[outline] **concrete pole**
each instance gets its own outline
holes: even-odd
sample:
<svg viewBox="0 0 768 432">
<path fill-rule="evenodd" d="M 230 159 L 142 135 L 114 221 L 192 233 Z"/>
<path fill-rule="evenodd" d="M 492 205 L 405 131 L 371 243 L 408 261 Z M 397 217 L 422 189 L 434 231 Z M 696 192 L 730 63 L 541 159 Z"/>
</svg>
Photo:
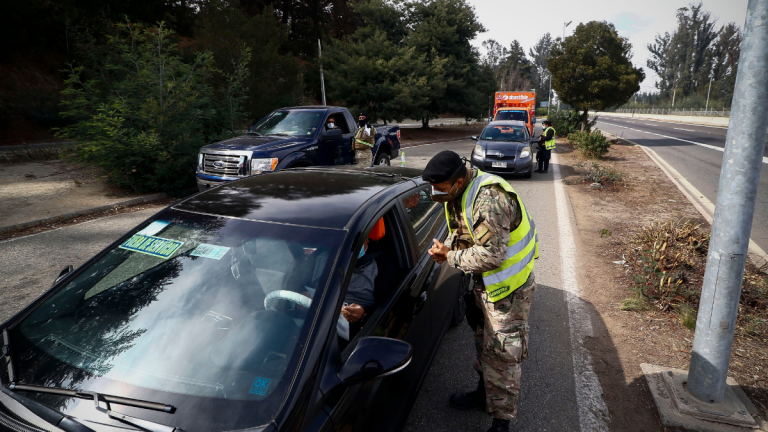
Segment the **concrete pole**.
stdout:
<svg viewBox="0 0 768 432">
<path fill-rule="evenodd" d="M 324 82 L 324 78 L 322 62 L 322 53 L 321 42 L 318 38 L 319 57 L 320 75 L 321 81 L 322 103 L 323 106 L 326 106 L 326 98 Z"/>
<path fill-rule="evenodd" d="M 738 311 L 740 294 L 755 205 L 757 189 L 768 128 L 768 0 L 749 0 L 739 65 L 734 92 L 730 122 L 727 134 L 711 237 L 687 384 L 688 393 L 705 402 L 718 403 L 723 401 L 729 363 Z"/>
<path fill-rule="evenodd" d="M 711 90 L 711 86 L 713 78 L 711 77 L 710 79 L 708 91 L 706 104 L 705 107 L 705 112 L 708 108 L 708 103 L 710 95 Z"/>
<path fill-rule="evenodd" d="M 551 99 L 551 84 L 552 79 L 551 72 L 549 74 L 549 85 L 548 100 L 547 113 L 548 115 L 550 111 Z"/>
</svg>

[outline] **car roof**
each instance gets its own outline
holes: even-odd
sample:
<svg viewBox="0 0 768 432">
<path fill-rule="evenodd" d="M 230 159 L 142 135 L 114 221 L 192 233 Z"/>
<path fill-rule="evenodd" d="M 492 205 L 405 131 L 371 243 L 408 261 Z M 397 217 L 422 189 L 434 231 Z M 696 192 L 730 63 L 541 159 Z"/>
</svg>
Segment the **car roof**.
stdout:
<svg viewBox="0 0 768 432">
<path fill-rule="evenodd" d="M 489 123 L 488 122 L 488 126 L 527 126 L 526 122 L 514 120 L 500 120 L 496 121 L 493 121 Z"/>
<path fill-rule="evenodd" d="M 392 167 L 358 170 L 346 166 L 338 168 L 330 167 L 290 169 L 253 176 L 217 187 L 198 194 L 174 206 L 178 210 L 259 221 L 337 229 L 343 229 L 358 210 L 370 199 L 387 188 L 420 175 L 420 170 Z"/>
<path fill-rule="evenodd" d="M 292 110 L 311 109 L 318 109 L 327 110 L 338 109 L 342 109 L 342 107 L 330 106 L 296 106 L 292 107 L 286 107 L 278 109 L 280 110 Z"/>
</svg>

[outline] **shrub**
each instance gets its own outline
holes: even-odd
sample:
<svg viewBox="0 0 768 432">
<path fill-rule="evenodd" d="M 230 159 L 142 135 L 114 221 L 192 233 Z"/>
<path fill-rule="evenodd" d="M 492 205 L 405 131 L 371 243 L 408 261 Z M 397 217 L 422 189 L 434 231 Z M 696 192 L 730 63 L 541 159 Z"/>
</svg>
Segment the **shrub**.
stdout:
<svg viewBox="0 0 768 432">
<path fill-rule="evenodd" d="M 594 183 L 599 183 L 605 185 L 614 185 L 623 184 L 625 175 L 624 172 L 618 170 L 612 167 L 598 164 L 598 163 L 593 162 L 586 165 L 584 164 L 579 164 L 578 167 L 585 168 L 589 171 L 581 177 L 581 182 Z"/>
<path fill-rule="evenodd" d="M 576 147 L 586 158 L 601 158 L 608 153 L 611 144 L 599 130 L 595 130 L 591 132 L 574 132 L 568 135 L 568 141 L 576 146 Z"/>
<path fill-rule="evenodd" d="M 627 311 L 636 311 L 634 312 L 644 311 L 650 309 L 650 305 L 646 297 L 638 296 L 640 297 L 636 297 L 625 299 L 621 302 L 620 310 Z"/>
<path fill-rule="evenodd" d="M 577 110 L 554 110 L 549 113 L 548 118 L 552 123 L 552 126 L 555 130 L 558 136 L 565 137 L 574 132 L 581 131 L 582 121 L 582 114 Z M 596 123 L 597 117 L 594 117 L 592 121 L 588 122 L 585 131 L 589 132 Z"/>
<path fill-rule="evenodd" d="M 244 97 L 243 81 L 251 51 L 244 47 L 233 74 L 222 74 L 215 68 L 212 54 L 206 51 L 185 57 L 180 52 L 173 33 L 161 24 L 152 29 L 132 24 L 116 24 L 103 45 L 85 37 L 81 49 L 85 60 L 82 65 L 71 65 L 63 93 L 62 116 L 73 121 L 73 125 L 57 130 L 58 137 L 76 140 L 75 158 L 103 167 L 109 183 L 141 193 L 160 191 L 176 196 L 186 193 L 195 186 L 194 174 L 199 147 L 222 138 L 234 136 L 241 127 Z"/>
<path fill-rule="evenodd" d="M 537 117 L 543 117 L 548 115 L 549 113 L 548 108 L 544 107 L 540 107 L 535 110 L 535 113 Z"/>
</svg>

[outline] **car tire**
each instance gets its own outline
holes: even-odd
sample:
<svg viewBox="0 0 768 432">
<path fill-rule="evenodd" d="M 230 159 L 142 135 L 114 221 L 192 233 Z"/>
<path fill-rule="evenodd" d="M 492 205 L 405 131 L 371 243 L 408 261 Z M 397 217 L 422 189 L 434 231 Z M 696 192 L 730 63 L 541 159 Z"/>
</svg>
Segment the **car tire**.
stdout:
<svg viewBox="0 0 768 432">
<path fill-rule="evenodd" d="M 472 280 L 471 275 L 463 274 L 460 279 L 458 293 L 458 299 L 456 300 L 450 323 L 450 327 L 455 327 L 465 320 L 466 313 L 466 304 L 464 295 L 469 289 L 468 285 L 470 284 Z"/>
<path fill-rule="evenodd" d="M 374 162 L 374 165 L 389 166 L 390 166 L 390 155 L 386 153 L 382 152 L 380 152 L 377 156 Z"/>
</svg>

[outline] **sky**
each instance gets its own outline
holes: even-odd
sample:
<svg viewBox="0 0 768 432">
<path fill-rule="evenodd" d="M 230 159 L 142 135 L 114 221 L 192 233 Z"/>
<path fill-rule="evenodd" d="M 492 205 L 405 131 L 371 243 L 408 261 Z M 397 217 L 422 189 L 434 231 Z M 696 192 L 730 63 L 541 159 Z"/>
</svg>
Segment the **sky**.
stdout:
<svg viewBox="0 0 768 432">
<path fill-rule="evenodd" d="M 654 83 L 659 79 L 655 73 L 647 68 L 646 62 L 650 55 L 646 45 L 654 43 L 656 34 L 671 33 L 676 27 L 676 10 L 690 5 L 691 1 L 680 0 L 547 0 L 540 2 L 513 0 L 468 0 L 475 8 L 476 15 L 487 30 L 472 42 L 484 54 L 481 44 L 488 39 L 493 39 L 508 47 L 513 40 L 518 40 L 527 52 L 547 31 L 554 37 L 563 37 L 563 23 L 573 21 L 565 30 L 565 36 L 570 36 L 577 24 L 595 20 L 613 23 L 620 35 L 627 38 L 632 45 L 633 63 L 645 71 L 647 77 L 641 84 L 641 91 L 655 91 Z M 743 30 L 748 0 L 703 0 L 704 10 L 709 11 L 716 20 L 716 28 L 733 21 Z"/>
</svg>

